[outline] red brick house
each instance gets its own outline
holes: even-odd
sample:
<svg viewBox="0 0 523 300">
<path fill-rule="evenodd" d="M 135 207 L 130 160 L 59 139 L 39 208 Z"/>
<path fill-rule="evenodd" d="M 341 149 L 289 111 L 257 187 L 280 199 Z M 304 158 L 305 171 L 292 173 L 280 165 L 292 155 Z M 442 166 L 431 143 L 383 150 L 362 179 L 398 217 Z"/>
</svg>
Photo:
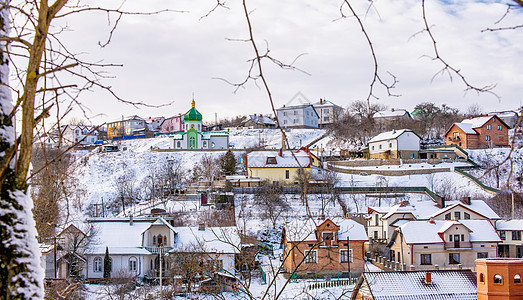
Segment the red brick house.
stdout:
<svg viewBox="0 0 523 300">
<path fill-rule="evenodd" d="M 505 122 L 497 116 L 493 116 L 486 116 L 473 118 L 464 120 L 460 123 L 455 123 L 446 131 L 445 135 L 446 145 L 456 145 L 462 148 L 474 149 L 500 147 L 509 147 L 508 130 L 509 128 Z"/>
<path fill-rule="evenodd" d="M 364 226 L 350 219 L 339 218 L 315 219 L 308 218 L 306 219 L 296 219 L 286 225 L 283 230 L 282 235 L 284 267 L 285 271 L 290 274 L 295 272 L 296 276 L 348 276 L 348 259 L 350 259 L 351 274 L 357 274 L 364 270 L 364 243 L 369 241 Z"/>
</svg>

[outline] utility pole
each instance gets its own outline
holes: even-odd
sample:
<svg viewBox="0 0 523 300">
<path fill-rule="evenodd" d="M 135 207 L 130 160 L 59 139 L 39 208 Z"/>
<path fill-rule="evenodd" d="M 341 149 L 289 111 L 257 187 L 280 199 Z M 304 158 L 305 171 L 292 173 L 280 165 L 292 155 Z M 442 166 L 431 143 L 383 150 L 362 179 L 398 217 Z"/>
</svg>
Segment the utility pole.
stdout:
<svg viewBox="0 0 523 300">
<path fill-rule="evenodd" d="M 350 238 L 348 234 L 347 239 L 347 255 L 348 269 L 349 285 L 351 284 L 351 273 L 350 252 Z"/>
<path fill-rule="evenodd" d="M 159 247 L 159 265 L 160 275 L 159 273 L 160 279 L 159 278 L 160 286 L 160 295 L 163 299 L 162 294 L 162 289 L 163 285 L 162 278 L 163 278 L 162 273 L 162 244 L 160 244 Z"/>
</svg>

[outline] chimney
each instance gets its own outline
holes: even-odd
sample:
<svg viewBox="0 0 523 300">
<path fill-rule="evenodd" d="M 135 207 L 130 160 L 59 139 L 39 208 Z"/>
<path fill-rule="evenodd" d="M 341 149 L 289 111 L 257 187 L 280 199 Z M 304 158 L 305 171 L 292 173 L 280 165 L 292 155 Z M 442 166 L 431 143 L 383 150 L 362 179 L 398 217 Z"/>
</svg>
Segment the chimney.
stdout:
<svg viewBox="0 0 523 300">
<path fill-rule="evenodd" d="M 320 98 L 320 104 L 322 104 L 323 100 L 322 102 L 322 98 Z"/>
<path fill-rule="evenodd" d="M 283 108 L 285 108 L 285 104 L 284 103 Z"/>
<path fill-rule="evenodd" d="M 257 115 L 255 112 L 254 116 L 256 117 Z"/>
<path fill-rule="evenodd" d="M 467 205 L 470 205 L 471 203 L 471 197 L 463 197 L 461 201 L 463 203 Z"/>
<path fill-rule="evenodd" d="M 431 280 L 431 273 L 429 272 L 425 272 L 425 282 L 426 284 L 430 284 L 432 283 Z"/>
<path fill-rule="evenodd" d="M 400 207 L 404 207 L 409 205 L 410 204 L 409 201 L 405 201 L 407 200 L 400 202 L 399 205 Z"/>
<path fill-rule="evenodd" d="M 394 112 L 394 108 L 391 108 L 391 112 Z"/>
<path fill-rule="evenodd" d="M 129 217 L 129 225 L 132 226 L 133 226 L 133 222 L 134 222 L 132 213 Z"/>
<path fill-rule="evenodd" d="M 205 225 L 204 223 L 200 223 L 198 226 L 198 230 L 201 231 L 205 231 L 206 226 Z"/>
<path fill-rule="evenodd" d="M 444 208 L 445 206 L 445 198 L 440 196 L 438 196 L 437 201 L 437 202 L 436 206 L 440 208 Z"/>
</svg>

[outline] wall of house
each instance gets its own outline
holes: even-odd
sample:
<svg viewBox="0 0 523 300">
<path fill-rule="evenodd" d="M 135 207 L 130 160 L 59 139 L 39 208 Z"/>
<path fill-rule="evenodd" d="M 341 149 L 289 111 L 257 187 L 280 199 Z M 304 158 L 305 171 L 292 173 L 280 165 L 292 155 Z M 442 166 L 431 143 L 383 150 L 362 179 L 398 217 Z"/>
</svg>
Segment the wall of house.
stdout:
<svg viewBox="0 0 523 300">
<path fill-rule="evenodd" d="M 229 141 L 229 137 L 227 136 L 212 136 L 209 141 L 208 143 L 208 147 L 206 148 L 213 149 L 228 149 Z M 214 142 L 214 147 L 212 146 L 213 144 Z"/>
<path fill-rule="evenodd" d="M 275 181 L 279 181 L 288 184 L 292 184 L 297 181 L 298 172 L 299 168 L 249 168 L 249 178 L 260 178 L 263 180 Z M 311 172 L 311 168 L 304 168 L 306 172 Z M 286 171 L 289 171 L 289 175 L 286 179 Z"/>
<path fill-rule="evenodd" d="M 467 268 L 475 270 L 475 261 L 478 257 L 478 253 L 484 253 L 486 252 L 489 258 L 496 258 L 496 243 L 472 243 L 472 248 L 457 250 L 448 250 L 444 249 L 444 245 L 442 244 L 428 244 L 412 245 L 411 249 L 410 247 L 404 248 L 404 254 L 407 267 L 413 264 L 416 270 L 434 269 L 436 264 L 441 269 L 455 269 L 459 266 L 455 264 L 449 264 L 449 253 L 460 253 L 460 262 L 463 268 Z M 431 265 L 421 265 L 421 254 L 431 254 Z M 401 251 L 397 247 L 395 251 Z M 412 256 L 410 253 L 412 249 Z"/>
<path fill-rule="evenodd" d="M 163 241 L 163 245 L 166 247 L 172 247 L 173 245 L 173 232 L 165 225 L 154 225 L 144 232 L 144 246 L 147 246 L 154 247 L 153 238 L 153 236 L 156 236 L 161 235 L 167 237 L 167 241 Z"/>
<path fill-rule="evenodd" d="M 296 243 L 297 246 L 293 248 L 291 243 L 286 243 L 284 254 L 290 253 L 284 263 L 284 267 L 287 272 L 292 272 L 296 267 L 304 258 L 304 254 L 311 249 L 310 245 L 314 245 L 313 249 L 316 253 L 317 261 L 314 263 L 303 262 L 297 271 L 298 276 L 305 276 L 309 273 L 318 276 L 333 276 L 348 271 L 348 263 L 346 262 L 340 263 L 340 249 L 343 250 L 347 249 L 346 241 L 340 241 L 340 246 L 330 247 L 316 245 L 317 241 L 307 241 Z M 364 270 L 364 243 L 362 242 L 350 241 L 350 248 L 352 251 L 351 273 L 356 273 Z"/>
<path fill-rule="evenodd" d="M 469 148 L 469 143 L 473 144 L 476 142 L 477 144 L 477 135 L 468 135 L 462 130 L 457 126 L 453 124 L 447 134 L 446 139 L 446 145 L 456 145 L 462 148 Z"/>
<path fill-rule="evenodd" d="M 148 256 L 140 255 L 119 255 L 109 254 L 110 258 L 112 259 L 111 272 L 111 277 L 115 278 L 131 276 L 143 277 L 145 274 L 145 270 L 149 267 L 148 262 Z M 104 254 L 89 254 L 87 256 L 86 273 L 88 278 L 94 279 L 103 278 L 103 268 Z M 137 266 L 136 271 L 131 271 L 129 266 L 129 262 L 131 258 L 136 258 L 137 262 Z M 101 258 L 102 262 L 101 269 L 98 273 L 94 268 L 95 267 L 94 260 L 97 258 Z M 151 257 L 156 257 L 153 255 L 148 255 Z"/>
<path fill-rule="evenodd" d="M 160 127 L 160 131 L 163 133 L 171 133 L 176 132 L 183 131 L 184 127 L 182 126 L 184 125 L 183 121 L 183 117 L 182 115 L 170 118 L 164 120 Z"/>
<path fill-rule="evenodd" d="M 367 232 L 369 239 L 387 239 L 387 230 L 384 230 L 385 226 L 384 228 L 383 222 L 380 218 L 384 215 L 374 211 L 373 211 L 370 216 L 370 217 L 367 222 Z"/>
<path fill-rule="evenodd" d="M 280 126 L 286 128 L 318 128 L 318 117 L 315 112 L 314 108 L 311 105 L 306 107 L 302 107 L 294 108 L 290 107 L 286 108 L 281 108 L 277 110 L 277 117 L 279 121 Z"/>
<path fill-rule="evenodd" d="M 508 127 L 502 124 L 498 117 L 493 117 L 481 127 L 476 129 L 479 133 L 479 148 L 489 148 L 503 146 L 509 146 L 508 133 Z M 487 140 L 487 136 L 489 136 L 491 140 Z M 498 129 L 498 126 L 501 126 L 501 130 Z M 488 128 L 490 124 L 490 130 Z"/>
<path fill-rule="evenodd" d="M 450 220 L 465 220 L 465 213 L 469 213 L 471 221 L 472 220 L 489 220 L 493 225 L 493 221 L 480 215 L 472 210 L 466 209 L 460 206 L 457 206 L 453 208 L 448 210 L 441 214 L 434 217 L 433 219 L 436 220 L 445 220 L 445 215 L 449 213 L 451 217 Z M 459 212 L 460 218 L 458 219 L 456 217 L 456 212 Z"/>
</svg>

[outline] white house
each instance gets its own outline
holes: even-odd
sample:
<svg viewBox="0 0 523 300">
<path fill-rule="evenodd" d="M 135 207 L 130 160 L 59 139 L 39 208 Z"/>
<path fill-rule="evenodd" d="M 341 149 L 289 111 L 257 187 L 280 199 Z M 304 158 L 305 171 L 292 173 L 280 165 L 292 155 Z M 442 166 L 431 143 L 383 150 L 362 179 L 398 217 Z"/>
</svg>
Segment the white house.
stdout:
<svg viewBox="0 0 523 300">
<path fill-rule="evenodd" d="M 500 257 L 508 257 L 523 258 L 523 241 L 522 237 L 523 229 L 523 220 L 518 219 L 516 220 L 507 220 L 509 221 L 501 220 L 496 223 L 496 228 L 499 234 L 502 241 L 498 248 L 498 253 Z"/>
<path fill-rule="evenodd" d="M 418 154 L 420 149 L 420 143 L 421 137 L 413 131 L 408 129 L 403 129 L 399 130 L 394 130 L 381 133 L 374 137 L 368 142 L 370 158 L 379 159 L 390 159 L 401 158 L 405 159 L 410 158 L 418 158 Z"/>
<path fill-rule="evenodd" d="M 343 116 L 344 111 L 342 107 L 328 100 L 322 99 L 320 98 L 319 102 L 313 103 L 313 107 L 314 107 L 319 116 L 319 120 L 318 125 L 321 128 L 327 125 L 333 124 L 336 121 L 340 120 Z"/>
<path fill-rule="evenodd" d="M 228 149 L 229 145 L 229 131 L 213 131 L 203 132 L 202 115 L 195 107 L 195 101 L 192 99 L 192 107 L 184 116 L 183 131 L 177 132 L 170 134 L 171 142 L 171 149 Z"/>
<path fill-rule="evenodd" d="M 97 233 L 86 254 L 86 278 L 103 278 L 103 268 L 105 251 L 108 250 L 111 261 L 111 277 L 118 277 L 134 276 L 139 277 L 159 277 L 160 261 L 160 252 L 165 253 L 162 257 L 162 268 L 164 276 L 168 276 L 174 262 L 169 258 L 175 254 L 191 252 L 202 254 L 202 260 L 211 260 L 224 271 L 234 274 L 234 264 L 235 256 L 238 252 L 240 241 L 239 235 L 235 227 L 173 227 L 168 220 L 161 218 L 129 218 L 108 218 L 92 219 L 88 222 Z"/>
<path fill-rule="evenodd" d="M 98 131 L 95 126 L 77 125 L 65 125 L 60 127 L 61 143 L 65 145 L 72 145 L 78 143 L 84 146 L 90 145 L 94 145 L 98 140 Z"/>
<path fill-rule="evenodd" d="M 497 245 L 501 240 L 494 227 L 488 220 L 430 220 L 428 221 L 410 221 L 397 228 L 394 232 L 389 245 L 390 251 L 390 260 L 395 262 L 401 266 L 400 270 L 405 270 L 412 265 L 416 270 L 423 269 L 435 269 L 436 264 L 440 269 L 456 269 L 460 267 L 475 270 L 475 260 L 479 258 L 496 258 Z"/>
<path fill-rule="evenodd" d="M 304 105 L 288 106 L 283 105 L 281 108 L 276 109 L 277 117 L 279 124 L 282 128 L 318 128 L 319 120 L 319 116 L 316 110 L 312 104 L 302 104 Z"/>
</svg>

